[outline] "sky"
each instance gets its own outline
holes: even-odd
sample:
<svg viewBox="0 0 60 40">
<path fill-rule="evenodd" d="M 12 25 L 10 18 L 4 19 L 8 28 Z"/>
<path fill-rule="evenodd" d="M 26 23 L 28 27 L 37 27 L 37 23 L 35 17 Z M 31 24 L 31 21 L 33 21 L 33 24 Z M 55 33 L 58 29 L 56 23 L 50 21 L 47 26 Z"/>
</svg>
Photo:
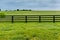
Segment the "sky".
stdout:
<svg viewBox="0 0 60 40">
<path fill-rule="evenodd" d="M 60 0 L 0 0 L 0 9 L 5 10 L 9 10 L 22 9 L 26 9 L 39 10 L 60 10 Z"/>
</svg>

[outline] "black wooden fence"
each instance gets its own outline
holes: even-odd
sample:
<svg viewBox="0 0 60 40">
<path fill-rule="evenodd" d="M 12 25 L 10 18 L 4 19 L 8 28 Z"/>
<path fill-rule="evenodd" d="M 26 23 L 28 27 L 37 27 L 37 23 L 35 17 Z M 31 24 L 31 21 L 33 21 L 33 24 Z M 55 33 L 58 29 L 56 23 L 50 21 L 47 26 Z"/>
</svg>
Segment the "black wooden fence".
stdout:
<svg viewBox="0 0 60 40">
<path fill-rule="evenodd" d="M 25 23 L 30 22 L 51 22 L 55 23 L 56 22 L 60 22 L 60 15 L 7 15 L 3 18 L 0 18 L 0 22 L 5 22 L 3 21 L 8 22 L 13 22 L 11 23 L 16 22 L 27 22 Z"/>
</svg>

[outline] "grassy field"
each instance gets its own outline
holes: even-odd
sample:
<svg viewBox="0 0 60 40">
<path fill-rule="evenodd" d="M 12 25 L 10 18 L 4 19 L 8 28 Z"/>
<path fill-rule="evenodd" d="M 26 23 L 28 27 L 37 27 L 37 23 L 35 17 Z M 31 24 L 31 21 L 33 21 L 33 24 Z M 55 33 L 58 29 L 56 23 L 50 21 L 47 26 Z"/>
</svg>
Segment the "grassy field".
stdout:
<svg viewBox="0 0 60 40">
<path fill-rule="evenodd" d="M 60 23 L 54 23 L 50 22 L 49 24 L 49 22 L 45 23 L 44 21 L 44 23 L 32 22 L 34 23 L 29 22 L 31 23 L 12 23 L 14 24 L 10 23 L 6 22 L 8 23 L 3 22 L 5 23 L 0 23 L 0 40 L 60 40 Z"/>
<path fill-rule="evenodd" d="M 29 23 L 19 22 L 14 23 L 6 22 L 1 22 L 0 25 L 0 40 L 60 40 L 60 22 L 52 23 L 54 22 L 40 22 L 42 23 L 34 22 L 27 22 Z M 59 12 L 58 11 L 56 12 L 54 11 L 50 12 L 52 11 L 46 12 L 48 11 L 44 12 L 46 11 L 41 12 L 43 11 L 38 12 L 40 11 L 29 11 L 31 12 L 27 11 L 10 11 L 12 12 L 9 11 L 5 12 L 1 12 L 4 13 L 7 15 L 17 15 L 15 14 L 20 15 L 32 15 L 30 14 L 34 15 L 33 14 L 37 15 L 35 14 L 40 15 L 38 14 L 43 15 L 47 15 L 45 14 L 49 15 L 48 14 L 52 15 L 55 14 L 56 15 L 57 14 L 58 16 Z"/>
<path fill-rule="evenodd" d="M 0 14 L 1 12 L 6 14 L 7 15 L 59 15 L 60 13 L 60 11 L 1 11 Z"/>
</svg>

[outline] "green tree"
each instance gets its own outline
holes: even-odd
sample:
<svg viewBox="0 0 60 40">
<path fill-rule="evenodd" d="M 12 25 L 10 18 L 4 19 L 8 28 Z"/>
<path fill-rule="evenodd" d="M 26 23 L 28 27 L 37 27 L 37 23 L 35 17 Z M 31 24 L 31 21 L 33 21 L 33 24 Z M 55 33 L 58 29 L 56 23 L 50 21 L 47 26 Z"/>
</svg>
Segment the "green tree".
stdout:
<svg viewBox="0 0 60 40">
<path fill-rule="evenodd" d="M 1 12 L 1 8 L 0 10 Z"/>
<path fill-rule="evenodd" d="M 19 9 L 16 10 L 19 11 Z"/>
</svg>

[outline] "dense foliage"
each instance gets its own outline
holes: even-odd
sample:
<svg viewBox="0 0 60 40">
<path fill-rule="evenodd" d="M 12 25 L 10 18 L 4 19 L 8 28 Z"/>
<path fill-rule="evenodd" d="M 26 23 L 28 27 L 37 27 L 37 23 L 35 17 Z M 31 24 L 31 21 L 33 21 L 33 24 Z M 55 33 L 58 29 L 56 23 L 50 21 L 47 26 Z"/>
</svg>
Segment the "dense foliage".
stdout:
<svg viewBox="0 0 60 40">
<path fill-rule="evenodd" d="M 33 11 L 30 9 L 21 9 L 23 10 L 17 9 L 17 11 Z"/>
<path fill-rule="evenodd" d="M 5 14 L 4 13 L 0 13 L 0 17 L 3 18 L 5 17 Z"/>
</svg>

